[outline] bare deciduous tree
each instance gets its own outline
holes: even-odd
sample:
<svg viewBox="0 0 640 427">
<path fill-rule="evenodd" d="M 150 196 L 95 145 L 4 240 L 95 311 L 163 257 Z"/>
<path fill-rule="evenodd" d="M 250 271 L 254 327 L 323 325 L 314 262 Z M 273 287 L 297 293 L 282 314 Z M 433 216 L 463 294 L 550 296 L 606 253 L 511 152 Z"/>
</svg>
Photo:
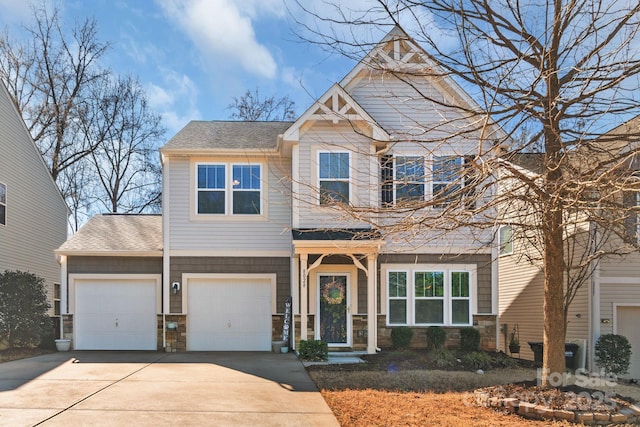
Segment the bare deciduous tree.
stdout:
<svg viewBox="0 0 640 427">
<path fill-rule="evenodd" d="M 394 134 L 397 141 L 413 142 L 428 155 L 437 148 L 462 139 L 476 140 L 477 151 L 448 174 L 441 169 L 440 176 L 455 178 L 433 186 L 433 198 L 416 194 L 383 209 L 342 205 L 343 212 L 389 234 L 449 233 L 461 227 L 481 229 L 509 223 L 520 230 L 518 238 L 526 239 L 539 252 L 530 259 L 541 267 L 544 277 L 544 386 L 549 372 L 565 372 L 564 348 L 567 307 L 599 258 L 637 251 L 637 228 L 628 226 L 638 214 L 638 207 L 629 205 L 627 196 L 640 190 L 637 177 L 640 127 L 628 125 L 615 132 L 604 132 L 640 113 L 638 78 L 640 74 L 640 6 L 634 3 L 593 0 L 524 2 L 472 0 L 377 0 L 373 6 L 362 12 L 334 3 L 331 29 L 299 20 L 303 38 L 359 60 L 372 48 L 369 40 L 356 39 L 376 28 L 384 30 L 401 24 L 418 43 L 426 48 L 428 58 L 412 67 L 400 69 L 378 60 L 389 53 L 382 51 L 365 59 L 374 70 L 405 83 L 403 102 L 436 110 L 442 119 L 437 123 L 410 122 L 410 132 Z M 462 102 L 459 96 L 423 91 L 413 82 L 420 77 L 436 82 L 452 78 L 471 95 L 476 103 Z M 297 5 L 319 23 L 327 17 L 297 1 Z M 539 152 L 533 167 L 521 168 L 524 153 Z M 382 187 L 405 186 L 409 192 L 410 180 L 399 183 L 390 176 Z M 505 132 L 496 132 L 496 125 Z"/>
<path fill-rule="evenodd" d="M 295 120 L 296 116 L 295 109 L 295 103 L 287 95 L 277 99 L 274 96 L 261 98 L 258 87 L 252 91 L 248 90 L 240 97 L 234 97 L 233 102 L 226 107 L 232 110 L 231 118 L 236 120 L 259 121 L 286 121 Z"/>
</svg>

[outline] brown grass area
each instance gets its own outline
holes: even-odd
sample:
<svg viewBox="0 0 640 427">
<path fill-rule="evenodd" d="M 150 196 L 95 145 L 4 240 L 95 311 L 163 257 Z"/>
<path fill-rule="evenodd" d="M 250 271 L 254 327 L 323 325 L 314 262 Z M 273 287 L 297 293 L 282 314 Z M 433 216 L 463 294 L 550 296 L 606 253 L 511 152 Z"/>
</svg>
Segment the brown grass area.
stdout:
<svg viewBox="0 0 640 427">
<path fill-rule="evenodd" d="M 515 415 L 505 414 L 488 409 L 463 404 L 469 398 L 466 392 L 449 392 L 440 394 L 432 392 L 394 392 L 368 389 L 360 390 L 321 391 L 323 396 L 343 427 L 406 426 L 453 426 L 457 427 L 468 426 L 558 426 L 575 426 L 567 422 L 549 422 L 526 420 Z"/>
<path fill-rule="evenodd" d="M 46 349 L 38 348 L 32 348 L 7 348 L 0 350 L 0 363 L 15 360 L 37 356 L 54 352 L 55 350 Z"/>
</svg>

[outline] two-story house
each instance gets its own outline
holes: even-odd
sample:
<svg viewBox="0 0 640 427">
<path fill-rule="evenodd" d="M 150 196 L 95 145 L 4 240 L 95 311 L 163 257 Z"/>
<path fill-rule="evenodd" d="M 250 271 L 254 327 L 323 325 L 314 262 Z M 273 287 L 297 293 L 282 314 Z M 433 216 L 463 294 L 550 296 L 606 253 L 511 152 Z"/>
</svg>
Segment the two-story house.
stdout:
<svg viewBox="0 0 640 427">
<path fill-rule="evenodd" d="M 371 225 L 388 211 L 387 221 L 393 221 L 394 208 L 403 198 L 427 199 L 451 186 L 469 155 L 476 155 L 480 139 L 468 134 L 436 144 L 419 136 L 426 129 L 455 134 L 442 117 L 458 114 L 425 100 L 423 93 L 438 94 L 445 100 L 470 106 L 474 103 L 452 79 L 428 77 L 414 71 L 434 66 L 426 53 L 399 28 L 392 29 L 341 81 L 331 87 L 294 122 L 191 121 L 161 148 L 163 171 L 163 217 L 96 216 L 57 251 L 63 262 L 62 280 L 69 299 L 65 301 L 65 336 L 73 338 L 76 349 L 270 350 L 272 341 L 280 339 L 287 300 L 292 299 L 292 344 L 309 339 L 323 339 L 330 347 L 374 352 L 391 344 L 390 331 L 399 325 L 415 328 L 414 346 L 426 346 L 425 331 L 431 324 L 446 327 L 452 341 L 460 327 L 479 327 L 484 348 L 496 348 L 497 276 L 493 265 L 492 230 L 459 229 L 431 236 L 427 228 L 388 234 Z M 371 216 L 350 214 L 350 206 L 364 212 L 371 206 Z"/>
<path fill-rule="evenodd" d="M 566 328 L 566 342 L 578 344 L 580 349 L 573 362 L 575 368 L 587 368 L 595 372 L 599 369 L 595 362 L 595 345 L 600 335 L 612 333 L 623 335 L 629 340 L 633 352 L 628 378 L 640 379 L 640 331 L 637 326 L 640 321 L 640 252 L 629 248 L 613 233 L 606 233 L 594 222 L 582 221 L 578 210 L 574 227 L 568 227 L 565 250 L 572 265 L 580 265 L 587 251 L 600 251 L 611 254 L 590 262 L 577 271 L 584 273 L 583 281 L 579 275 L 573 283 L 580 284 L 568 309 Z M 533 359 L 535 355 L 528 343 L 541 343 L 543 338 L 543 273 L 540 263 L 536 261 L 536 250 L 523 227 L 504 225 L 499 229 L 500 247 L 498 260 L 499 276 L 499 300 L 498 311 L 502 332 L 498 341 L 498 348 L 508 352 L 508 343 L 513 330 L 517 331 L 521 346 L 520 358 Z M 637 134 L 640 123 L 640 118 L 636 118 L 617 127 L 601 137 L 601 144 L 607 144 L 617 158 L 619 152 L 633 153 L 638 148 L 628 142 L 628 136 Z M 541 162 L 538 154 L 509 159 L 524 173 L 535 179 L 539 176 Z M 624 206 L 640 205 L 640 198 L 637 192 L 627 192 L 621 197 Z M 638 220 L 632 216 L 626 219 L 629 238 L 638 238 Z M 637 172 L 640 167 L 636 154 L 623 164 L 630 175 Z M 526 223 L 523 213 L 517 212 L 517 223 Z M 631 253 L 623 255 L 613 255 L 617 250 Z M 586 241 L 597 242 L 594 246 L 589 246 Z M 623 135 L 617 143 L 616 135 Z M 589 156 L 596 156 L 592 150 Z"/>
<path fill-rule="evenodd" d="M 32 273 L 44 279 L 48 297 L 51 308 L 49 313 L 52 317 L 60 315 L 60 268 L 53 251 L 66 240 L 68 225 L 68 208 L 51 175 L 18 110 L 14 104 L 4 84 L 0 83 L 0 272 L 17 270 Z"/>
</svg>

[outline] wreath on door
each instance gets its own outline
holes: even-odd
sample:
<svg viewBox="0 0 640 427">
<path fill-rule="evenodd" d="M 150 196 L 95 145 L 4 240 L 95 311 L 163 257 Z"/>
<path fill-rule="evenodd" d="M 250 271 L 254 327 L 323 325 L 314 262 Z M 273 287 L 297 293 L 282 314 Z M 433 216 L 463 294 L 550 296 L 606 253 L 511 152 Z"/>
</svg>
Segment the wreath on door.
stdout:
<svg viewBox="0 0 640 427">
<path fill-rule="evenodd" d="M 325 284 L 322 295 L 323 298 L 328 304 L 333 305 L 341 304 L 344 301 L 345 293 L 344 285 L 335 281 Z"/>
</svg>

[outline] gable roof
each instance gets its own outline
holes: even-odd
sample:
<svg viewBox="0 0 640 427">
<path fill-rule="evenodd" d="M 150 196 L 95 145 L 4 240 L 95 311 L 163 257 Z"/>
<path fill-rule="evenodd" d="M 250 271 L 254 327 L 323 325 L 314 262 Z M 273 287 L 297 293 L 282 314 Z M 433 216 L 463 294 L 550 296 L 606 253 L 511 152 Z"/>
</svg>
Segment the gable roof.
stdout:
<svg viewBox="0 0 640 427">
<path fill-rule="evenodd" d="M 373 140 L 383 141 L 387 141 L 391 138 L 388 133 L 338 84 L 333 84 L 326 92 L 303 113 L 284 134 L 283 138 L 286 140 L 295 140 L 299 139 L 299 132 L 301 128 L 306 122 L 313 121 L 329 121 L 336 123 L 343 121 L 353 122 L 358 121 L 364 122 L 370 127 Z"/>
<path fill-rule="evenodd" d="M 218 152 L 276 151 L 278 147 L 279 136 L 294 122 L 225 121 L 191 121 L 165 144 L 160 150 L 163 153 L 172 153 L 189 152 L 190 154 L 199 152 L 208 153 L 213 151 Z"/>
<path fill-rule="evenodd" d="M 162 216 L 137 214 L 133 215 L 119 214 L 100 214 L 94 216 L 61 246 L 54 253 L 62 255 L 79 255 L 88 256 L 92 255 L 129 256 L 161 256 L 163 247 L 162 240 Z"/>
</svg>

